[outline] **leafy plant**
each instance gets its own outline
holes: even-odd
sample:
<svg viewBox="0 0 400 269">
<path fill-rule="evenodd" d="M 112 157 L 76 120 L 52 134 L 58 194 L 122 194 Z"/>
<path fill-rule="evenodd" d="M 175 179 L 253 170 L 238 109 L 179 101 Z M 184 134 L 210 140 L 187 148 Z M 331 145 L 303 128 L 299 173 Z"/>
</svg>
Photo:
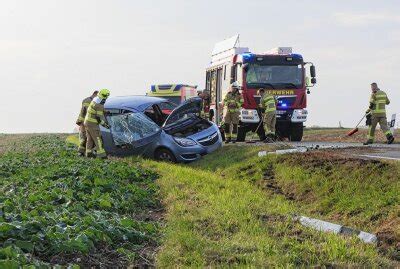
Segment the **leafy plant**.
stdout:
<svg viewBox="0 0 400 269">
<path fill-rule="evenodd" d="M 77 264 L 88 266 L 101 262 L 105 264 L 124 265 L 129 261 L 131 263 L 135 253 L 145 244 L 154 244 L 158 230 L 157 222 L 143 221 L 137 218 L 151 209 L 160 207 L 156 198 L 157 188 L 154 182 L 156 175 L 151 172 L 117 160 L 100 160 L 80 158 L 76 156 L 76 148 L 65 143 L 60 136 L 50 135 L 29 137 L 29 141 L 23 141 L 27 148 L 10 149 L 0 156 L 0 250 L 0 267 L 12 268 L 21 265 Z"/>
</svg>

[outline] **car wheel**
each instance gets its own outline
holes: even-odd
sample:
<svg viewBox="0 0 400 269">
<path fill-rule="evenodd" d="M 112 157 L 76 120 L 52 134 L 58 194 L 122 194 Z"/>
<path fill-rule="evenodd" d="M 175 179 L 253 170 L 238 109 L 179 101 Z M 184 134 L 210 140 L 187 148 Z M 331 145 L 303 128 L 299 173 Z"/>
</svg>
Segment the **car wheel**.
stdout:
<svg viewBox="0 0 400 269">
<path fill-rule="evenodd" d="M 173 153 L 170 150 L 163 148 L 156 150 L 155 155 L 155 159 L 160 161 L 171 162 L 177 162 L 176 158 Z"/>
</svg>

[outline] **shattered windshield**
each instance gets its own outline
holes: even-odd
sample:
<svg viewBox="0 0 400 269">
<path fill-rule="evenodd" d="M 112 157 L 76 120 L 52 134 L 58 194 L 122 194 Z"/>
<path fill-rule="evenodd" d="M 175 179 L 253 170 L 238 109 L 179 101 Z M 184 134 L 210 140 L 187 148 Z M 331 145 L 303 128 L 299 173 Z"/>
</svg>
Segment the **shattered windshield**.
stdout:
<svg viewBox="0 0 400 269">
<path fill-rule="evenodd" d="M 301 88 L 303 83 L 302 76 L 302 65 L 268 65 L 250 64 L 246 75 L 246 79 L 247 87 L 251 88 L 254 87 L 265 87 L 276 88 L 280 87 L 287 88 Z"/>
<path fill-rule="evenodd" d="M 115 145 L 119 145 L 132 144 L 140 140 L 148 137 L 155 134 L 160 131 L 160 127 L 141 113 L 127 113 L 129 114 L 124 114 L 109 116 L 108 120 Z"/>
</svg>

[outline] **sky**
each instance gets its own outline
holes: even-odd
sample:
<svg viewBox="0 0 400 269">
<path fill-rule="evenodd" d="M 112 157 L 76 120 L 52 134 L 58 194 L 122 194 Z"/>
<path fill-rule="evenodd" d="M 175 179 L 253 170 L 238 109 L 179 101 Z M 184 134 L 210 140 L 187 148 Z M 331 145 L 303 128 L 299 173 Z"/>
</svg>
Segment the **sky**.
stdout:
<svg viewBox="0 0 400 269">
<path fill-rule="evenodd" d="M 240 43 L 254 52 L 263 52 L 278 46 L 292 46 L 294 51 L 316 65 L 318 82 L 308 97 L 309 116 L 306 126 L 338 126 L 340 121 L 343 126 L 351 127 L 361 118 L 368 105 L 371 82 L 377 82 L 382 90 L 386 91 L 392 102 L 388 108 L 388 114 L 400 112 L 400 14 L 400 1 L 394 0 L 371 1 L 351 0 L 343 1 L 283 0 L 276 1 L 268 0 L 243 1 L 229 0 L 210 1 L 172 0 L 165 1 L 107 0 L 2 0 L 0 4 L 0 133 L 55 132 L 70 132 L 74 130 L 82 99 L 86 97 L 95 89 L 108 88 L 113 96 L 144 94 L 152 84 L 173 83 L 189 83 L 204 87 L 205 69 L 210 60 L 212 50 L 215 43 L 236 34 L 240 34 Z"/>
</svg>

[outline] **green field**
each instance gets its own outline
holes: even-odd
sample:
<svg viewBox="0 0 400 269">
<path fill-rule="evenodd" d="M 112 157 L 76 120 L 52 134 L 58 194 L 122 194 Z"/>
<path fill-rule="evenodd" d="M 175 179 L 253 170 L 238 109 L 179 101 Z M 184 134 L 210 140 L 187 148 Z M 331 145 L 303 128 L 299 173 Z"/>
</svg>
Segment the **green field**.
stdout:
<svg viewBox="0 0 400 269">
<path fill-rule="evenodd" d="M 0 192 L 0 268 L 18 268 L 19 265 L 45 266 L 49 264 L 76 265 L 86 267 L 97 265 L 108 267 L 146 264 L 153 254 L 153 250 L 158 244 L 158 223 L 156 219 L 152 219 L 149 212 L 160 209 L 159 199 L 157 197 L 158 188 L 154 182 L 156 175 L 151 171 L 117 160 L 102 161 L 98 160 L 78 158 L 74 145 L 65 143 L 65 135 L 28 135 L 14 136 L 0 135 L 0 176 L 1 183 Z"/>
<path fill-rule="evenodd" d="M 228 146 L 190 165 L 161 163 L 135 157 L 102 161 L 77 158 L 73 144 L 77 138 L 69 137 L 66 145 L 64 135 L 40 135 L 10 136 L 0 135 L 0 177 L 1 181 L 0 208 L 0 265 L 17 266 L 17 264 L 73 264 L 83 267 L 101 264 L 105 266 L 155 265 L 159 267 L 287 267 L 291 268 L 316 266 L 389 267 L 400 267 L 400 181 L 400 166 L 396 163 L 347 159 L 332 152 L 319 152 L 296 155 L 257 157 L 258 150 L 272 150 L 271 146 Z M 294 215 L 304 215 L 343 224 L 377 234 L 380 242 L 376 245 L 366 244 L 356 238 L 318 232 L 302 226 L 292 219 Z"/>
</svg>

